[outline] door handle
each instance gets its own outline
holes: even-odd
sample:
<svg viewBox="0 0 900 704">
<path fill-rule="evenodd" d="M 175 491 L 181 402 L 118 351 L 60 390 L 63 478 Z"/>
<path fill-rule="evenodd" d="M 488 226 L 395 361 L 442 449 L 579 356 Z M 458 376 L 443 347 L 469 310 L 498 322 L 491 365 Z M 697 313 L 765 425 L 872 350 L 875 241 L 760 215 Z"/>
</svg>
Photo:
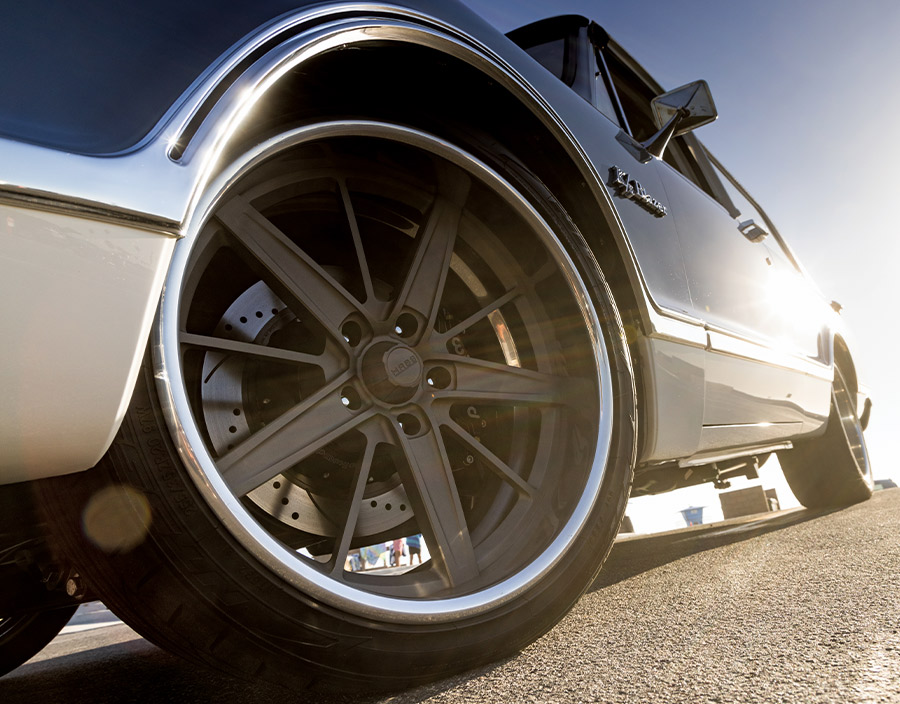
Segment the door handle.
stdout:
<svg viewBox="0 0 900 704">
<path fill-rule="evenodd" d="M 751 218 L 738 224 L 738 230 L 750 241 L 756 243 L 760 242 L 769 235 L 768 231 L 759 225 Z"/>
</svg>

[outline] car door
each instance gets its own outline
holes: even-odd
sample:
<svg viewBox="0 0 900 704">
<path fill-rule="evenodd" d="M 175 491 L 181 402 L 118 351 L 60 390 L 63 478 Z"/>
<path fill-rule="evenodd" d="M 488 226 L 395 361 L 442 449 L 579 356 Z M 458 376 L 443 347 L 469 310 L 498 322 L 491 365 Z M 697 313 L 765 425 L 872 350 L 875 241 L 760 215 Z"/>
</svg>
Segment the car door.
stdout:
<svg viewBox="0 0 900 704">
<path fill-rule="evenodd" d="M 704 366 L 704 412 L 699 451 L 777 441 L 819 426 L 828 407 L 827 367 L 812 360 L 818 352 L 818 335 L 798 330 L 797 306 L 780 299 L 786 293 L 775 284 L 785 279 L 782 264 L 765 243 L 766 227 L 758 213 L 740 213 L 698 140 L 690 134 L 671 139 L 662 158 L 649 161 L 662 185 L 679 240 L 690 297 L 691 314 L 706 323 L 707 345 Z M 613 85 L 626 120 L 628 132 L 636 143 L 648 141 L 659 128 L 653 120 L 650 102 L 662 90 L 613 43 L 606 48 Z M 786 335 L 794 344 L 783 343 Z"/>
<path fill-rule="evenodd" d="M 827 330 L 821 314 L 827 304 L 824 297 L 804 274 L 793 254 L 787 247 L 774 225 L 761 208 L 716 158 L 707 153 L 711 166 L 717 175 L 729 198 L 737 229 L 762 246 L 765 253 L 767 272 L 763 295 L 767 310 L 763 311 L 762 323 L 765 327 L 765 332 L 773 345 L 788 353 L 825 362 L 823 333 Z"/>
<path fill-rule="evenodd" d="M 692 308 L 680 246 L 672 218 L 666 217 L 668 205 L 658 171 L 652 163 L 642 163 L 632 158 L 626 146 L 614 142 L 616 131 L 627 129 L 622 107 L 618 102 L 602 53 L 591 34 L 597 27 L 585 18 L 569 15 L 539 21 L 511 32 L 509 37 L 595 109 L 585 109 L 593 128 L 583 143 L 590 153 L 604 155 L 599 160 L 605 167 L 602 174 L 616 203 L 616 208 L 629 235 L 629 240 L 640 265 L 643 281 L 654 303 L 663 308 L 688 315 Z M 590 140 L 596 138 L 596 147 Z"/>
</svg>

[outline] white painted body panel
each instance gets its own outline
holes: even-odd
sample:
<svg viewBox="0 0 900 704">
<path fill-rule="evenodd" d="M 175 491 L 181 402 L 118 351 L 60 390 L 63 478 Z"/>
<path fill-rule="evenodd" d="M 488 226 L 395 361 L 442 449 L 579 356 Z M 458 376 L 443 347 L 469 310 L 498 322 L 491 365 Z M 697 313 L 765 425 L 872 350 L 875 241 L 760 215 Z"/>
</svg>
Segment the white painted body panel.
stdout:
<svg viewBox="0 0 900 704">
<path fill-rule="evenodd" d="M 0 484 L 84 470 L 96 463 L 109 446 L 126 409 L 176 239 L 155 233 L 58 214 L 0 205 L 0 359 L 0 387 L 4 390 L 0 411 Z"/>
</svg>

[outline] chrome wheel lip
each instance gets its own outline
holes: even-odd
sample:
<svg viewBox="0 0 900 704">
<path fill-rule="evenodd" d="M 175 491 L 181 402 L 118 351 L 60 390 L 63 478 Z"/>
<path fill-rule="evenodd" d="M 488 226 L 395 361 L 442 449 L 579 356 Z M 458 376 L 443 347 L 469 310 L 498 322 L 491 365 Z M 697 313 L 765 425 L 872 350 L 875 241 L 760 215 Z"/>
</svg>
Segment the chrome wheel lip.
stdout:
<svg viewBox="0 0 900 704">
<path fill-rule="evenodd" d="M 258 560 L 280 578 L 308 596 L 330 606 L 362 616 L 394 623 L 441 623 L 475 616 L 505 605 L 535 585 L 561 561 L 584 530 L 599 495 L 611 446 L 613 429 L 611 366 L 600 323 L 587 289 L 575 265 L 544 219 L 518 191 L 489 166 L 447 141 L 415 129 L 374 121 L 333 121 L 294 129 L 260 145 L 223 171 L 190 216 L 183 241 L 178 244 L 165 285 L 152 341 L 152 353 L 157 387 L 170 433 L 180 456 L 198 490 L 226 529 Z M 467 595 L 431 600 L 420 600 L 385 596 L 364 591 L 328 577 L 297 558 L 295 554 L 265 531 L 232 493 L 220 475 L 196 425 L 184 386 L 178 340 L 178 317 L 185 274 L 192 247 L 200 231 L 228 189 L 253 167 L 285 150 L 317 139 L 354 136 L 379 138 L 420 148 L 455 164 L 493 187 L 516 208 L 542 240 L 566 279 L 582 313 L 591 340 L 595 367 L 598 371 L 598 399 L 599 417 L 594 458 L 583 492 L 564 527 L 538 558 L 500 583 Z"/>
<path fill-rule="evenodd" d="M 835 407 L 848 448 L 861 476 L 869 486 L 873 486 L 873 481 L 867 448 L 861 425 L 846 382 L 839 368 L 835 367 L 835 375 L 833 393 Z"/>
</svg>

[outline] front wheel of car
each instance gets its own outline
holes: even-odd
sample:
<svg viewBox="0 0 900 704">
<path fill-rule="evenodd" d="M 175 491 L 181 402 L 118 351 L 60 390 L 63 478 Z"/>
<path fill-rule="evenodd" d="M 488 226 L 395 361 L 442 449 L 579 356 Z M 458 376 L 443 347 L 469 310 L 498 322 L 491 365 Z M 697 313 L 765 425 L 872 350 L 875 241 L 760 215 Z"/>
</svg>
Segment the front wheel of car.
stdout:
<svg viewBox="0 0 900 704">
<path fill-rule="evenodd" d="M 779 453 L 779 460 L 786 479 L 797 500 L 807 508 L 820 508 L 844 506 L 864 501 L 872 497 L 873 477 L 861 422 L 856 411 L 854 394 L 840 368 L 835 365 L 830 413 L 824 434 L 814 439 L 797 442 L 792 450 Z"/>
<path fill-rule="evenodd" d="M 519 160 L 474 139 L 463 145 L 393 124 L 345 121 L 302 128 L 273 139 L 233 164 L 198 206 L 196 224 L 177 248 L 143 371 L 122 429 L 102 463 L 83 478 L 59 480 L 48 491 L 60 512 L 78 491 L 82 508 L 60 534 L 79 569 L 107 605 L 142 634 L 164 647 L 233 674 L 263 678 L 296 689 L 317 678 L 378 689 L 421 682 L 509 654 L 533 641 L 558 621 L 593 580 L 615 537 L 629 492 L 634 454 L 634 382 L 619 314 L 594 256 L 561 205 Z M 421 560 L 388 567 L 389 545 L 421 535 Z"/>
</svg>

